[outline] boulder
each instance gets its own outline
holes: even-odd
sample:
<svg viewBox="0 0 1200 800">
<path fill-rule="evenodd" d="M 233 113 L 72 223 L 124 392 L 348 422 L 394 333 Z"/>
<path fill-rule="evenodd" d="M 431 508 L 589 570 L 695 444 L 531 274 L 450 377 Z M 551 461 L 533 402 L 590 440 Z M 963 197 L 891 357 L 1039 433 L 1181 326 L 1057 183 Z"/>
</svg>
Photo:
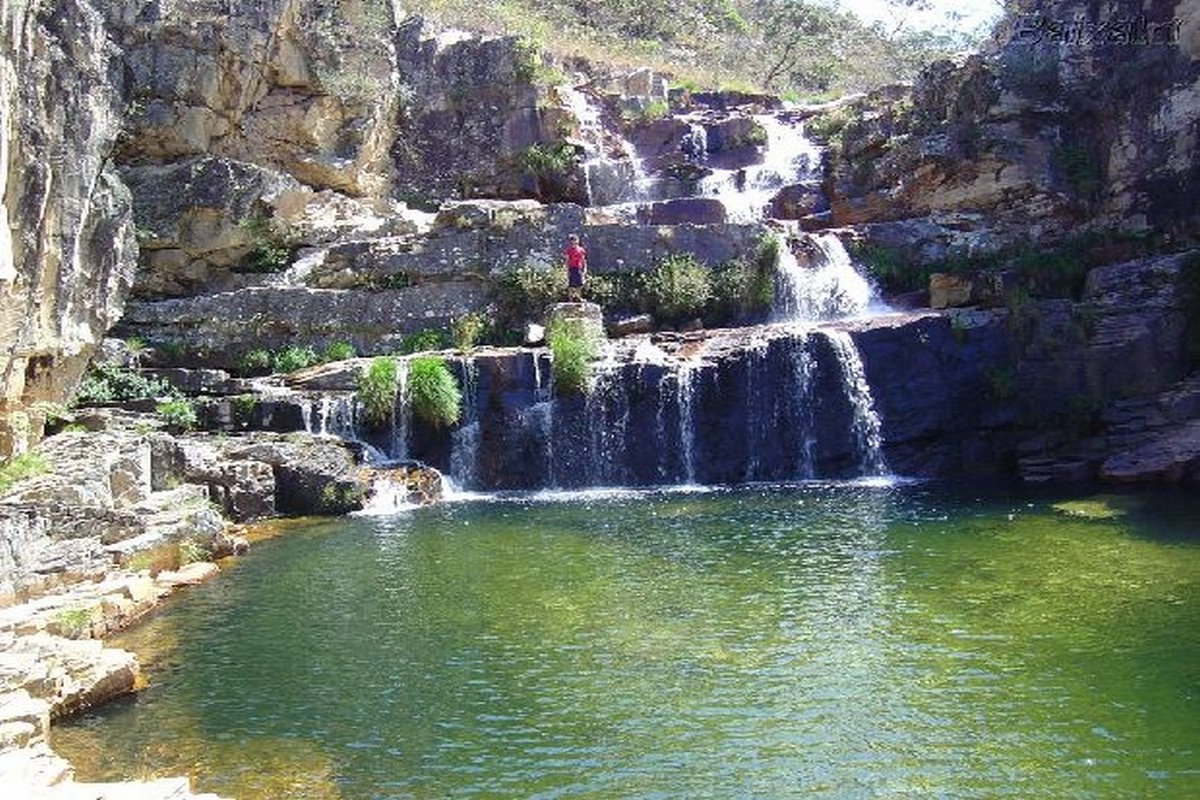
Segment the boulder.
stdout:
<svg viewBox="0 0 1200 800">
<path fill-rule="evenodd" d="M 609 336 L 613 338 L 621 338 L 625 336 L 649 333 L 653 328 L 653 317 L 648 314 L 639 314 L 619 318 L 609 321 L 606 327 Z"/>
<path fill-rule="evenodd" d="M 720 225 L 726 223 L 727 213 L 725 206 L 719 199 L 713 198 L 690 197 L 658 202 L 639 208 L 638 215 L 640 223 L 650 225 Z"/>
<path fill-rule="evenodd" d="M 1141 443 L 1124 449 L 1104 459 L 1099 471 L 1099 477 L 1103 480 L 1116 483 L 1154 482 L 1200 486 L 1200 420 L 1194 420 L 1184 424 L 1170 427 L 1145 437 Z"/>
</svg>

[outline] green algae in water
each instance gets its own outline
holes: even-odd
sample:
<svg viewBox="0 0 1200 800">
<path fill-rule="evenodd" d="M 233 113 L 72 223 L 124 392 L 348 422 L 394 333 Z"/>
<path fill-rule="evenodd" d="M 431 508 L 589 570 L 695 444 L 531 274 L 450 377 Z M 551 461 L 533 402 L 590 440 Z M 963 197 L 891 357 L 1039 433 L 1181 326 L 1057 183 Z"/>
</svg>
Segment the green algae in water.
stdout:
<svg viewBox="0 0 1200 800">
<path fill-rule="evenodd" d="M 424 509 L 401 516 L 327 521 L 258 546 L 231 574 L 196 591 L 129 635 L 125 644 L 147 655 L 152 685 L 139 697 L 56 728 L 55 743 L 88 780 L 185 771 L 201 788 L 237 798 L 582 797 L 803 797 L 1103 798 L 1200 796 L 1200 550 L 1195 497 L 1132 495 L 1120 499 L 1121 516 L 1086 518 L 1062 514 L 1054 505 L 1072 498 L 952 493 L 929 487 L 816 486 L 719 492 L 485 501 Z"/>
</svg>

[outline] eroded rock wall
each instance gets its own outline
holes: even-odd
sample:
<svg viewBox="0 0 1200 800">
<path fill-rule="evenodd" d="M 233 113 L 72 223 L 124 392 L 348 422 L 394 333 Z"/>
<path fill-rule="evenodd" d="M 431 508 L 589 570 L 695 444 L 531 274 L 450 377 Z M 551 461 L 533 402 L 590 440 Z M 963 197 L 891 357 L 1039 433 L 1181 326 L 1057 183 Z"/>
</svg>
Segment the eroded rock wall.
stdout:
<svg viewBox="0 0 1200 800">
<path fill-rule="evenodd" d="M 1197 134 L 1200 112 L 1200 12 L 1195 0 L 1099 3 L 1064 0 L 1036 3 L 1012 21 L 991 52 L 932 64 L 911 88 L 891 87 L 852 103 L 826 123 L 835 145 L 825 181 L 832 212 L 817 224 L 858 225 L 868 240 L 887 247 L 902 246 L 918 259 L 939 259 L 949 251 L 968 253 L 1020 242 L 1054 242 L 1087 230 L 1151 231 L 1172 239 L 1193 237 L 1200 224 L 1200 213 L 1187 190 L 1200 176 Z"/>
<path fill-rule="evenodd" d="M 108 34 L 102 4 L 81 0 L 63 3 L 29 0 L 0 8 L 0 233 L 0 454 L 23 450 L 40 435 L 42 420 L 33 405 L 39 401 L 62 402 L 68 397 L 99 339 L 118 318 L 133 279 L 136 250 L 129 195 L 111 163 L 126 107 L 126 82 L 120 52 Z"/>
</svg>

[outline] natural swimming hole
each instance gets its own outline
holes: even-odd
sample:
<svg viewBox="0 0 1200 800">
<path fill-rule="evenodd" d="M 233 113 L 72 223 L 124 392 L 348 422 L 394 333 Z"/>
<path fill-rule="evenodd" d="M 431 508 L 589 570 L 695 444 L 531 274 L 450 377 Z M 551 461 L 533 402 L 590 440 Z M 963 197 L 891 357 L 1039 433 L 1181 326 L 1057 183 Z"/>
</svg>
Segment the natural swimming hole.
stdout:
<svg viewBox="0 0 1200 800">
<path fill-rule="evenodd" d="M 239 798 L 373 798 L 1188 797 L 1200 792 L 1200 500 L 1178 492 L 1075 496 L 1021 487 L 868 482 L 801 484 L 698 491 L 609 491 L 485 497 L 382 516 L 303 521 L 285 536 L 259 543 L 225 575 L 190 592 L 116 642 L 141 654 L 150 683 L 140 694 L 55 727 L 53 744 L 88 779 L 193 773 L 197 788 Z"/>
</svg>

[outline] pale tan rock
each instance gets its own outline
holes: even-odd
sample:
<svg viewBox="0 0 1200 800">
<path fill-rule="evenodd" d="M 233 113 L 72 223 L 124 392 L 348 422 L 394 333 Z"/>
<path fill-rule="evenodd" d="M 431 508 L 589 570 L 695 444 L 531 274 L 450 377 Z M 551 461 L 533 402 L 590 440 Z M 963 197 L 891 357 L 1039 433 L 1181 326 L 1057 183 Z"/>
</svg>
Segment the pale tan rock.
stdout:
<svg viewBox="0 0 1200 800">
<path fill-rule="evenodd" d="M 966 306 L 970 304 L 972 293 L 972 285 L 971 278 L 943 273 L 933 273 L 929 278 L 930 308 L 941 309 Z"/>
</svg>

